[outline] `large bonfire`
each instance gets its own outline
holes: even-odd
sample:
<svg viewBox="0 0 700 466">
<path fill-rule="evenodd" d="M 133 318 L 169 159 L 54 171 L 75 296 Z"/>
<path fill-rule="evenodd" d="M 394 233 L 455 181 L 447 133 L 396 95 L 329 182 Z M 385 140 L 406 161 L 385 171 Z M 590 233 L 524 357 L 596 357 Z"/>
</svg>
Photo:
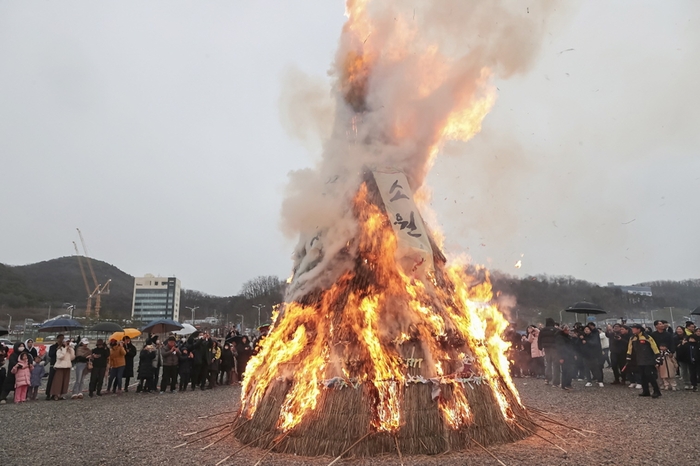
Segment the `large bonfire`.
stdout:
<svg viewBox="0 0 700 466">
<path fill-rule="evenodd" d="M 435 16 L 450 14 L 435 6 L 398 6 L 395 1 L 376 5 L 368 0 L 347 0 L 347 17 L 335 66 L 335 127 L 318 168 L 294 174 L 284 209 L 288 224 L 301 235 L 287 297 L 257 355 L 250 360 L 243 384 L 239 416 L 234 425 L 236 436 L 245 444 L 308 456 L 349 454 L 374 455 L 392 451 L 407 454 L 434 454 L 520 439 L 529 434 L 532 427 L 509 373 L 508 346 L 501 336 L 508 324 L 494 303 L 487 271 L 448 263 L 440 248 L 438 235 L 426 226 L 416 200 L 425 198 L 424 179 L 442 145 L 448 140 L 468 140 L 476 134 L 495 100 L 490 71 L 479 59 L 489 60 L 486 51 L 461 53 L 453 42 L 447 48 L 441 35 L 450 32 L 428 27 Z"/>
</svg>

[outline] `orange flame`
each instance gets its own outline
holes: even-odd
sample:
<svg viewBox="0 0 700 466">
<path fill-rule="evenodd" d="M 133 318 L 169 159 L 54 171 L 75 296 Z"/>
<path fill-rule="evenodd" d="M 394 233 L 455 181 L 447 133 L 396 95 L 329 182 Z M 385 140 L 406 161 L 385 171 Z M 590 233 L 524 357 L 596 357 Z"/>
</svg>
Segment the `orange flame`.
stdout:
<svg viewBox="0 0 700 466">
<path fill-rule="evenodd" d="M 396 264 L 397 238 L 386 214 L 373 199 L 367 183 L 362 183 L 351 206 L 358 223 L 358 236 L 347 244 L 347 252 L 357 257 L 352 270 L 346 271 L 330 289 L 313 291 L 313 298 L 285 304 L 258 352 L 249 362 L 242 390 L 242 413 L 250 419 L 276 380 L 282 379 L 290 385 L 281 403 L 277 429 L 287 432 L 299 425 L 316 407 L 323 390 L 335 379 L 347 384 L 364 383 L 373 398 L 371 426 L 374 430 L 395 433 L 400 429 L 403 421 L 401 409 L 405 387 L 418 372 L 421 377 L 432 378 L 445 387 L 446 396 L 438 396 L 437 404 L 446 425 L 456 430 L 471 423 L 473 415 L 463 383 L 470 378 L 454 365 L 468 358 L 471 372 L 486 384 L 505 421 L 514 420 L 513 403 L 522 404 L 509 373 L 509 362 L 506 355 L 510 345 L 501 338 L 508 324 L 493 302 L 491 285 L 487 274 L 479 281 L 467 274 L 464 266 L 439 264 L 425 282 L 410 277 Z M 468 140 L 480 131 L 483 119 L 493 106 L 496 98 L 489 68 L 484 68 L 471 79 L 455 77 L 451 70 L 451 59 L 430 43 L 417 52 L 408 71 L 415 74 L 406 105 L 396 112 L 385 134 L 391 142 L 399 142 L 420 129 L 429 134 L 422 147 L 429 156 L 426 163 L 430 164 L 446 140 Z M 405 60 L 418 33 L 417 26 L 406 18 L 396 17 L 390 44 L 385 41 L 387 32 L 377 30 L 368 11 L 370 0 L 346 0 L 347 23 L 344 28 L 344 53 L 337 62 L 341 70 L 339 89 L 348 104 L 354 109 L 353 135 L 365 111 L 373 71 L 376 67 Z M 434 128 L 421 128 L 414 104 L 443 89 L 447 83 L 453 83 L 449 108 L 443 109 Z"/>
</svg>

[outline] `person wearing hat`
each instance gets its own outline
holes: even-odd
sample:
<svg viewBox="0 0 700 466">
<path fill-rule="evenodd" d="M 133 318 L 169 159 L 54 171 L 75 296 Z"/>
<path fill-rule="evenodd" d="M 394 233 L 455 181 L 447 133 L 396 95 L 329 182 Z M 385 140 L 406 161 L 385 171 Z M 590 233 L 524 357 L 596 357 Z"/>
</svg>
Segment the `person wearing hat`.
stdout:
<svg viewBox="0 0 700 466">
<path fill-rule="evenodd" d="M 643 326 L 639 324 L 633 324 L 631 328 L 633 336 L 631 337 L 628 345 L 627 360 L 630 361 L 634 358 L 638 370 L 641 376 L 642 392 L 639 396 L 650 396 L 657 399 L 661 394 L 657 380 L 657 375 L 656 366 L 660 365 L 659 357 L 660 352 L 653 338 L 645 334 Z M 654 391 L 651 395 L 649 389 L 650 383 Z"/>
<path fill-rule="evenodd" d="M 75 350 L 74 369 L 75 367 L 75 381 L 73 387 L 71 399 L 82 399 L 83 397 L 82 390 L 83 392 L 83 385 L 85 377 L 89 372 L 87 370 L 88 360 L 93 351 L 88 346 L 90 341 L 86 338 L 82 338 Z"/>
<path fill-rule="evenodd" d="M 170 336 L 167 340 L 167 344 L 160 349 L 163 371 L 161 383 L 161 394 L 166 392 L 168 385 L 170 385 L 170 393 L 175 393 L 177 383 L 179 359 L 181 352 L 176 345 L 177 342 L 175 336 Z"/>
</svg>

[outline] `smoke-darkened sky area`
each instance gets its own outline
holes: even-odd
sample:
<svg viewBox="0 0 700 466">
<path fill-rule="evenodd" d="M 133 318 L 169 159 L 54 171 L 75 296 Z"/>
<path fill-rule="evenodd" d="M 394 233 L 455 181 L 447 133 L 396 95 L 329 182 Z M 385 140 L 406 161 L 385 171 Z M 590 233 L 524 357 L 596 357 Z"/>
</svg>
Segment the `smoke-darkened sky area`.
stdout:
<svg viewBox="0 0 700 466">
<path fill-rule="evenodd" d="M 238 293 L 243 282 L 257 275 L 289 276 L 296 237 L 289 227 L 291 211 L 281 212 L 292 171 L 321 165 L 324 139 L 330 134 L 334 118 L 333 67 L 345 18 L 343 1 L 318 0 L 285 2 L 265 0 L 254 2 L 2 2 L 0 10 L 0 263 L 20 265 L 72 254 L 77 226 L 83 231 L 90 254 L 136 276 L 148 273 L 179 276 L 184 287 L 223 296 Z M 425 214 L 430 225 L 440 224 L 448 254 L 468 254 L 478 263 L 513 274 L 564 274 L 601 283 L 630 284 L 649 280 L 700 278 L 698 191 L 700 184 L 700 90 L 700 4 L 691 0 L 666 3 L 632 0 L 613 2 L 473 2 L 445 1 L 459 8 L 416 8 L 420 26 L 440 23 L 438 42 L 489 60 L 497 97 L 478 134 L 467 142 L 447 142 L 427 178 L 434 214 Z M 526 27 L 524 37 L 494 33 L 503 23 Z M 386 89 L 405 89 L 385 80 Z M 390 101 L 402 104 L 400 91 Z"/>
</svg>

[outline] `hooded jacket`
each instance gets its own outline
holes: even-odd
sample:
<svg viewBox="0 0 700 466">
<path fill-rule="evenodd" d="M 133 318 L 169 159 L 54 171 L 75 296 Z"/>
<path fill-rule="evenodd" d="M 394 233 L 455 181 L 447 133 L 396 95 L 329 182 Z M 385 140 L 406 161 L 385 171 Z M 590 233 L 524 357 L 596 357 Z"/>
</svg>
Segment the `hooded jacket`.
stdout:
<svg viewBox="0 0 700 466">
<path fill-rule="evenodd" d="M 46 372 L 45 367 L 43 362 L 39 363 L 40 364 L 35 364 L 32 370 L 31 375 L 31 382 L 30 387 L 40 387 L 41 383 L 43 377 Z"/>
<path fill-rule="evenodd" d="M 31 382 L 31 372 L 33 367 L 30 361 L 28 360 L 20 363 L 20 361 L 14 366 L 11 372 L 15 375 L 15 388 L 23 386 L 29 386 Z"/>
<path fill-rule="evenodd" d="M 28 339 L 24 341 L 26 351 L 30 354 L 31 360 L 33 363 L 35 356 L 36 358 L 39 354 L 38 350 L 34 344 L 34 340 L 30 339 Z M 32 344 L 32 348 L 30 349 L 28 345 L 31 340 Z"/>
<path fill-rule="evenodd" d="M 639 333 L 638 335 L 633 335 L 630 339 L 628 346 L 627 359 L 631 361 L 633 356 L 637 366 L 654 366 L 656 363 L 656 359 L 660 352 L 654 339 L 643 333 Z"/>
</svg>

